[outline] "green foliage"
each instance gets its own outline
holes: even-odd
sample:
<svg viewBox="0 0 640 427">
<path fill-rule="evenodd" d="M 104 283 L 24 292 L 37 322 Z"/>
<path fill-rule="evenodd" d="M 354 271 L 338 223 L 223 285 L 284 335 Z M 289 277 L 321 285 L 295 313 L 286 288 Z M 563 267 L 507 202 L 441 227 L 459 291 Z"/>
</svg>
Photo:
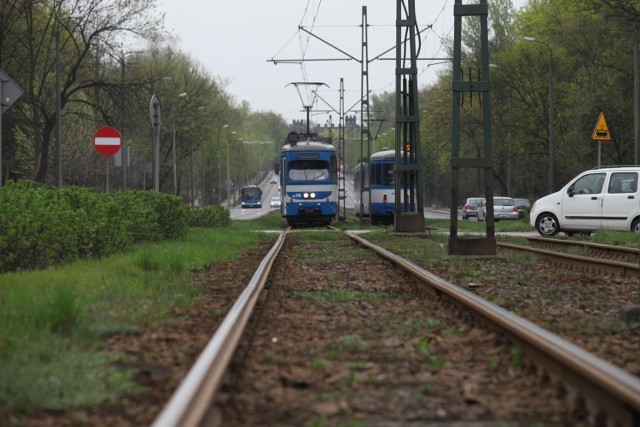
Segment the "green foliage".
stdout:
<svg viewBox="0 0 640 427">
<path fill-rule="evenodd" d="M 514 347 L 510 347 L 509 351 L 512 359 L 512 361 L 516 367 L 521 368 L 523 367 L 524 363 L 524 357 L 522 352 L 523 351 L 519 349 Z"/>
<path fill-rule="evenodd" d="M 186 272 L 212 263 L 234 259 L 245 251 L 252 250 L 265 239 L 275 240 L 276 234 L 232 231 L 228 228 L 189 230 L 182 239 L 137 245 L 128 252 L 105 257 L 99 260 L 87 259 L 45 270 L 12 272 L 0 275 L 0 406 L 14 413 L 45 409 L 69 410 L 74 407 L 121 401 L 124 395 L 140 390 L 132 380 L 132 372 L 122 369 L 123 355 L 103 352 L 104 337 L 113 334 L 131 333 L 166 320 L 173 309 L 193 302 L 200 294 L 199 288 L 189 282 Z M 212 311 L 211 316 L 220 317 L 220 312 Z"/>
<path fill-rule="evenodd" d="M 85 188 L 69 187 L 59 190 L 40 186 L 30 181 L 7 182 L 0 190 L 0 252 L 4 255 L 0 259 L 0 272 L 43 268 L 87 257 L 100 257 L 124 250 L 137 242 L 173 239 L 183 236 L 187 229 L 188 208 L 177 197 L 159 193 L 137 191 L 113 194 L 96 193 Z"/>
<path fill-rule="evenodd" d="M 220 206 L 207 206 L 189 210 L 188 221 L 188 227 L 205 227 L 210 228 L 227 226 L 231 224 L 230 213 L 228 210 Z"/>
<path fill-rule="evenodd" d="M 592 238 L 593 242 L 602 244 L 619 246 L 623 246 L 635 248 L 638 247 L 638 239 L 637 234 L 631 233 L 624 231 L 606 230 L 598 230 L 594 233 Z"/>
</svg>

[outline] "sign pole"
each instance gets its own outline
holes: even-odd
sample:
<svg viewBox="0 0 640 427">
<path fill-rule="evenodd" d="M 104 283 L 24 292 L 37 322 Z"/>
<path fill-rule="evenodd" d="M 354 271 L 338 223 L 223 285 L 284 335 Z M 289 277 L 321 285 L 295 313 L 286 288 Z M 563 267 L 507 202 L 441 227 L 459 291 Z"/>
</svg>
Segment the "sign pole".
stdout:
<svg viewBox="0 0 640 427">
<path fill-rule="evenodd" d="M 109 159 L 107 156 L 105 159 L 105 160 L 106 179 L 105 180 L 105 193 L 109 193 Z"/>
<path fill-rule="evenodd" d="M 611 134 L 605 118 L 604 112 L 600 112 L 599 116 L 597 120 L 596 125 L 592 134 L 592 141 L 598 141 L 598 168 L 601 167 L 601 153 L 602 141 L 608 142 L 611 141 Z"/>
<path fill-rule="evenodd" d="M 158 97 L 155 93 L 150 100 L 149 113 L 153 136 L 153 165 L 154 185 L 154 189 L 157 193 L 160 191 L 159 170 L 160 146 L 161 109 L 161 104 Z"/>
<path fill-rule="evenodd" d="M 2 116 L 5 111 L 22 95 L 23 91 L 4 71 L 0 69 L 0 186 L 4 185 L 3 184 L 2 159 Z"/>
<path fill-rule="evenodd" d="M 601 157 L 602 141 L 598 140 L 598 160 L 597 165 L 599 169 L 601 166 Z"/>
</svg>

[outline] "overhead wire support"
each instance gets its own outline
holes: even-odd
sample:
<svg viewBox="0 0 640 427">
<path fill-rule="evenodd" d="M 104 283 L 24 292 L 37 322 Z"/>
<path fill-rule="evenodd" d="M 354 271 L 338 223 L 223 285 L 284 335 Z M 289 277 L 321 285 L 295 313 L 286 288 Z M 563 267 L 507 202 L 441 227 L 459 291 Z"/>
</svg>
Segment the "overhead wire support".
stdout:
<svg viewBox="0 0 640 427">
<path fill-rule="evenodd" d="M 309 137 L 311 136 L 310 127 L 310 112 L 313 105 L 317 96 L 317 88 L 323 85 L 329 87 L 326 83 L 320 82 L 291 82 L 284 87 L 287 87 L 293 85 L 296 89 L 302 103 L 303 107 L 306 112 L 307 125 L 307 129 L 306 136 Z M 309 104 L 305 104 L 305 102 L 300 91 L 300 86 L 316 86 L 316 90 L 311 91 L 314 95 Z"/>
<path fill-rule="evenodd" d="M 359 62 L 362 60 L 359 60 L 355 57 L 325 40 L 314 34 L 310 32 L 300 25 L 298 28 L 313 37 L 321 41 L 331 47 L 342 53 L 351 59 Z"/>
<path fill-rule="evenodd" d="M 362 31 L 361 58 L 361 98 L 360 102 L 361 110 L 361 122 L 360 155 L 361 162 L 368 164 L 371 154 L 371 136 L 370 129 L 369 80 L 368 40 L 367 6 L 362 6 L 362 23 L 361 27 Z M 361 168 L 361 175 L 360 180 L 362 188 L 354 190 L 360 191 L 360 200 L 364 200 L 364 192 L 368 193 L 367 200 L 371 200 L 371 188 L 369 184 L 365 182 L 365 168 Z M 364 216 L 364 204 L 360 202 L 360 215 L 361 221 Z M 366 158 L 365 155 L 365 137 L 366 139 Z M 369 215 L 372 222 L 373 215 Z"/>
<path fill-rule="evenodd" d="M 339 165 L 338 188 L 339 201 L 338 220 L 341 221 L 346 221 L 346 192 L 345 169 L 345 138 L 344 119 L 345 115 L 344 106 L 344 79 L 340 77 L 339 127 L 339 148 L 338 150 L 340 167 Z"/>
<path fill-rule="evenodd" d="M 396 90 L 395 157 L 395 199 L 394 232 L 424 232 L 424 206 L 422 196 L 421 166 L 419 121 L 420 117 L 418 111 L 419 107 L 416 58 L 418 54 L 416 47 L 416 23 L 415 0 L 401 0 L 397 0 L 396 29 Z M 403 42 L 403 29 L 405 33 Z"/>
<path fill-rule="evenodd" d="M 328 112 L 334 112 L 338 114 L 340 114 L 340 112 L 333 107 L 330 103 L 320 96 L 320 94 L 315 91 L 313 92 L 315 95 L 315 96 L 326 104 L 331 110 L 327 111 Z M 341 80 L 342 82 L 342 79 Z"/>
</svg>

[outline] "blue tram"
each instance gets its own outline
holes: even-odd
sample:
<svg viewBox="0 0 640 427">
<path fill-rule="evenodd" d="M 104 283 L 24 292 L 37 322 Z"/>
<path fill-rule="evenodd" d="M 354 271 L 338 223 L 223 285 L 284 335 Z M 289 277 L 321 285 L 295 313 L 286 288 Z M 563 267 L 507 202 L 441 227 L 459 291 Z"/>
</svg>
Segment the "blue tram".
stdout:
<svg viewBox="0 0 640 427">
<path fill-rule="evenodd" d="M 360 162 L 354 169 L 354 185 L 355 193 L 354 210 L 357 216 L 370 217 L 373 224 L 379 223 L 390 224 L 394 222 L 395 202 L 395 150 L 385 148 L 381 151 L 371 154 L 369 162 Z M 401 194 L 401 210 L 403 210 L 405 194 Z M 360 191 L 364 181 L 364 189 L 368 187 L 370 191 Z M 400 158 L 405 158 L 403 151 Z"/>
<path fill-rule="evenodd" d="M 299 136 L 293 132 L 288 137 L 289 143 L 283 146 L 281 150 L 280 169 L 280 178 L 282 199 L 281 210 L 281 215 L 286 218 L 289 225 L 300 224 L 316 224 L 329 225 L 338 211 L 338 167 L 335 147 L 328 143 L 313 141 L 298 142 Z"/>
</svg>

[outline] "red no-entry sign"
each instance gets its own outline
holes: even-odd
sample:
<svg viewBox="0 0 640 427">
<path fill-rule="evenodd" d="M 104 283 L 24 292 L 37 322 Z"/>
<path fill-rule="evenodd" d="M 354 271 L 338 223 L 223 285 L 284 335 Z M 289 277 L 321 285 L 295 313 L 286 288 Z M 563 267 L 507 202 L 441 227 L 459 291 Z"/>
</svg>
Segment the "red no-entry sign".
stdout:
<svg viewBox="0 0 640 427">
<path fill-rule="evenodd" d="M 109 127 L 103 127 L 97 131 L 94 137 L 94 146 L 98 153 L 104 156 L 112 156 L 120 150 L 121 144 L 121 134 L 115 128 Z"/>
</svg>

